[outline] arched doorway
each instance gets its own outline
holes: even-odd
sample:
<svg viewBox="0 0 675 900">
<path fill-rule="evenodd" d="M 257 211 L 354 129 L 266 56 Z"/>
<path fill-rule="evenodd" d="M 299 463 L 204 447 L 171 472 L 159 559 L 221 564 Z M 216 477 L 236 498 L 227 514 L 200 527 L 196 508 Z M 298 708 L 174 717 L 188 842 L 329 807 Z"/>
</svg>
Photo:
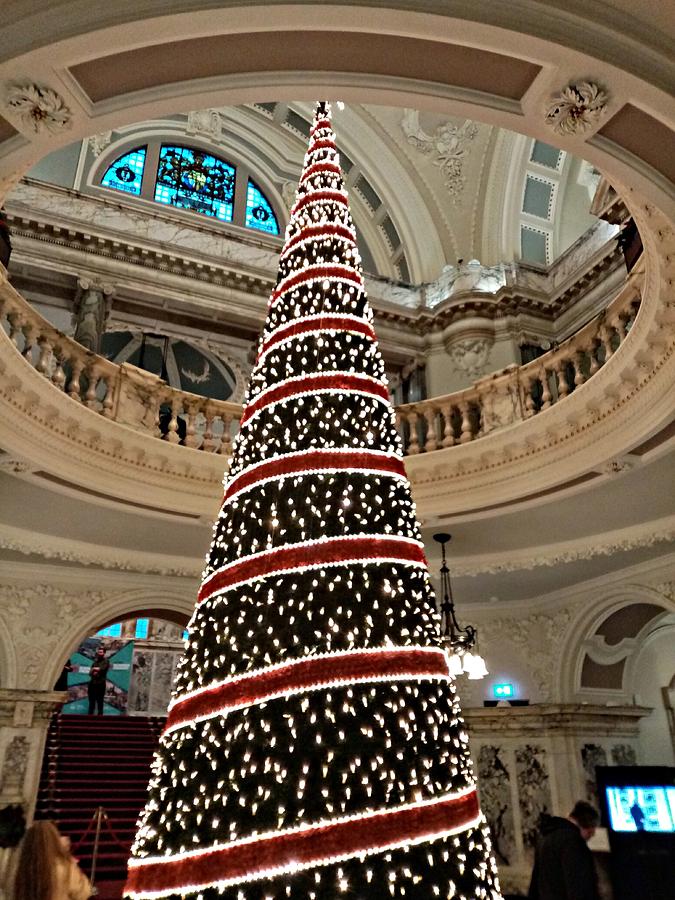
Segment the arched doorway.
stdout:
<svg viewBox="0 0 675 900">
<path fill-rule="evenodd" d="M 62 714 L 84 714 L 92 711 L 92 700 L 89 689 L 98 656 L 102 654 L 107 666 L 102 714 L 111 715 L 164 716 L 169 702 L 176 669 L 183 650 L 187 618 L 173 612 L 143 611 L 132 617 L 119 618 L 83 638 L 71 654 L 55 685 L 55 690 L 68 690 L 68 698 L 61 710 Z"/>
</svg>

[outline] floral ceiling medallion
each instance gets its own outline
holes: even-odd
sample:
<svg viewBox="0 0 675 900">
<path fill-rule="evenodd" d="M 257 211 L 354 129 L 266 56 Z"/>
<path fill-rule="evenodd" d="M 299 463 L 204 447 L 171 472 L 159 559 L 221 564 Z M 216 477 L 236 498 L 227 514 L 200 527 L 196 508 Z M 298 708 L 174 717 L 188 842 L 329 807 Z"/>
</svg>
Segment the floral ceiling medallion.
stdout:
<svg viewBox="0 0 675 900">
<path fill-rule="evenodd" d="M 453 201 L 459 205 L 466 181 L 462 170 L 468 154 L 468 145 L 475 137 L 478 131 L 477 124 L 468 120 L 461 125 L 457 125 L 447 122 L 438 126 L 432 136 L 421 128 L 418 110 L 405 109 L 401 123 L 401 127 L 409 143 L 422 153 L 431 157 L 434 165 L 438 167 L 445 180 L 445 186 Z"/>
<path fill-rule="evenodd" d="M 38 133 L 45 131 L 56 133 L 71 126 L 72 122 L 72 113 L 61 96 L 52 89 L 34 84 L 13 85 L 8 88 L 5 97 L 5 106 L 10 113 L 14 113 L 26 128 Z"/>
<path fill-rule="evenodd" d="M 566 136 L 580 134 L 593 128 L 603 116 L 606 110 L 609 97 L 608 93 L 592 82 L 582 82 L 577 84 L 570 84 L 557 95 L 552 98 L 546 110 L 546 123 L 558 134 Z"/>
</svg>

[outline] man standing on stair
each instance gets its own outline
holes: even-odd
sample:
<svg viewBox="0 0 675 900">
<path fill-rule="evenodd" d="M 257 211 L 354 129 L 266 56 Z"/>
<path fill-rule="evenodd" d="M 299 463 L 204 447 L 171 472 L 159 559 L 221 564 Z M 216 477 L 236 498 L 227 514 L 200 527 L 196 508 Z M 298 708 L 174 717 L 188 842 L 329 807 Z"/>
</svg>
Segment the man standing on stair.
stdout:
<svg viewBox="0 0 675 900">
<path fill-rule="evenodd" d="M 90 671 L 90 680 L 88 686 L 88 697 L 89 705 L 88 712 L 90 715 L 94 713 L 96 706 L 99 715 L 103 715 L 103 706 L 109 662 L 105 655 L 106 653 L 104 646 L 98 646 Z"/>
</svg>

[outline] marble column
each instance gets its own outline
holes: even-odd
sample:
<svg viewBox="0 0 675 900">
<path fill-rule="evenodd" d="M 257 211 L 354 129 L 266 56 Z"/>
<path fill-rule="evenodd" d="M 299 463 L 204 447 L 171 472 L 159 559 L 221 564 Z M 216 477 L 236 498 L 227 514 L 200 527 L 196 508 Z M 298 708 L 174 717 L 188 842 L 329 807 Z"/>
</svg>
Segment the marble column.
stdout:
<svg viewBox="0 0 675 900">
<path fill-rule="evenodd" d="M 92 278 L 79 278 L 73 306 L 74 339 L 87 349 L 96 353 L 100 352 L 101 341 L 110 311 L 114 290 L 113 286 Z"/>
</svg>

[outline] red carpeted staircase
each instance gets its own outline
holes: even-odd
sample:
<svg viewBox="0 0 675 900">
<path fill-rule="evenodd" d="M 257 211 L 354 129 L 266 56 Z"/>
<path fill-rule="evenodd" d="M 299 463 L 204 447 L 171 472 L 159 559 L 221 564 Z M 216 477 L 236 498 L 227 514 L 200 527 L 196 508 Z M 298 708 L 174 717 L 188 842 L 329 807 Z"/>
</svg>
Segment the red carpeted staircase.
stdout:
<svg viewBox="0 0 675 900">
<path fill-rule="evenodd" d="M 126 874 L 126 865 L 138 815 L 145 802 L 152 758 L 164 723 L 164 719 L 143 717 L 66 715 L 54 715 L 49 730 L 35 818 L 48 818 L 54 820 L 62 833 L 70 837 L 74 853 L 86 874 L 90 874 L 95 834 L 92 818 L 98 806 L 105 808 L 109 822 L 103 821 L 100 836 L 95 880 L 101 900 L 120 898 Z"/>
</svg>

